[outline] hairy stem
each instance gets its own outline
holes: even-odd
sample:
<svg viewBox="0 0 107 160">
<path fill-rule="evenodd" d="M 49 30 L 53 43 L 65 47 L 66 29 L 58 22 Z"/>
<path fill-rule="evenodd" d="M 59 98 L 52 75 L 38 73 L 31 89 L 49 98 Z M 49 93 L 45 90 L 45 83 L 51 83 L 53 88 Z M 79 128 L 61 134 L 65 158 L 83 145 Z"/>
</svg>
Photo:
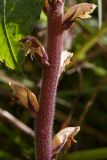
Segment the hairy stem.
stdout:
<svg viewBox="0 0 107 160">
<path fill-rule="evenodd" d="M 41 91 L 40 100 L 40 111 L 38 117 L 36 121 L 36 131 L 35 129 L 36 135 L 36 148 L 37 160 L 51 160 L 52 146 L 51 148 L 52 136 L 52 129 L 54 116 L 55 104 L 55 100 L 57 87 L 58 81 L 58 73 L 59 69 L 60 61 L 62 46 L 62 33 L 63 35 L 62 26 L 62 18 L 63 8 L 63 4 L 62 2 L 58 2 L 55 4 L 50 4 L 50 6 L 48 14 L 48 43 L 47 54 L 48 52 L 50 66 L 48 67 L 44 67 L 43 72 L 43 79 Z"/>
</svg>

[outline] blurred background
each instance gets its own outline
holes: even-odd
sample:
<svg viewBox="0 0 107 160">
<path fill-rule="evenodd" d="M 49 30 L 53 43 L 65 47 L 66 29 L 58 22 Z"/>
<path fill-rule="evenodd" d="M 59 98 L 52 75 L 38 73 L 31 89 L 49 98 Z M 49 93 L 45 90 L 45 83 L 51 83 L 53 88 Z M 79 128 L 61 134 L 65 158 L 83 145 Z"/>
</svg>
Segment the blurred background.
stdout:
<svg viewBox="0 0 107 160">
<path fill-rule="evenodd" d="M 67 67 L 66 71 L 61 77 L 59 82 L 58 91 L 56 99 L 56 110 L 54 122 L 54 129 L 53 134 L 57 133 L 59 130 L 68 126 L 75 126 L 80 125 L 81 129 L 75 139 L 79 142 L 76 144 L 72 144 L 70 148 L 62 159 L 69 160 L 95 160 L 99 159 L 100 160 L 107 159 L 107 0 L 66 0 L 65 11 L 71 6 L 77 3 L 86 2 L 91 3 L 95 3 L 98 7 L 94 12 L 92 18 L 84 21 L 79 19 L 72 27 L 70 30 L 64 32 L 64 48 L 74 53 L 73 59 L 71 60 L 71 64 Z M 0 160 L 30 160 L 34 160 L 34 152 L 33 135 L 34 121 L 25 108 L 19 104 L 16 103 L 12 97 L 12 93 L 10 88 L 6 82 L 10 78 L 15 79 L 19 81 L 29 87 L 38 97 L 40 92 L 42 75 L 41 72 L 41 67 L 33 60 L 29 60 L 30 56 L 28 54 L 23 65 L 22 72 L 19 72 L 6 68 L 4 64 L 0 62 Z M 30 32 L 30 34 L 36 36 L 46 47 L 47 20 L 44 14 L 42 12 L 40 21 L 36 22 Z M 22 122 L 28 126 L 23 126 Z M 14 119 L 14 118 L 15 116 L 18 120 Z M 10 117 L 13 115 L 14 117 Z"/>
</svg>

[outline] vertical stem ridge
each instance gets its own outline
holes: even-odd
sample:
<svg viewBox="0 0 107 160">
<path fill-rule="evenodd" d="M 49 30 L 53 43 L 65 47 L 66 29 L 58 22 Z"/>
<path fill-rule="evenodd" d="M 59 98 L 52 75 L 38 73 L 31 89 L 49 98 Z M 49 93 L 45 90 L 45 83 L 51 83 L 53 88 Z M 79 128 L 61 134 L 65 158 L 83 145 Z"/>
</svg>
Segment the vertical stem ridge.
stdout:
<svg viewBox="0 0 107 160">
<path fill-rule="evenodd" d="M 36 131 L 35 129 L 36 135 L 36 144 L 37 160 L 51 160 L 52 146 L 51 148 L 52 136 L 52 129 L 54 116 L 55 104 L 55 100 L 57 88 L 58 80 L 58 73 L 59 69 L 60 61 L 62 46 L 62 37 L 63 33 L 62 28 L 62 18 L 63 6 L 62 2 L 57 2 L 57 4 L 51 4 L 49 9 L 48 16 L 48 46 L 47 51 L 49 59 L 50 66 L 48 67 L 44 67 L 43 72 L 43 79 L 41 91 L 40 100 L 40 109 L 39 114 L 37 118 L 36 125 Z"/>
</svg>

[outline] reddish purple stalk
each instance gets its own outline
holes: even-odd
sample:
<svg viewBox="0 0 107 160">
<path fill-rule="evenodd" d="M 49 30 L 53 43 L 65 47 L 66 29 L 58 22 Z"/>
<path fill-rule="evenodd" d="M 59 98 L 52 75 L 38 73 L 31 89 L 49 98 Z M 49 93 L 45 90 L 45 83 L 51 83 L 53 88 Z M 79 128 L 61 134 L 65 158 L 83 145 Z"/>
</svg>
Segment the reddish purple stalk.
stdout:
<svg viewBox="0 0 107 160">
<path fill-rule="evenodd" d="M 51 148 L 52 136 L 52 131 L 53 123 L 55 108 L 55 101 L 57 88 L 58 80 L 58 74 L 60 62 L 61 53 L 62 49 L 62 37 L 63 33 L 62 28 L 62 21 L 63 3 L 61 2 L 57 2 L 57 4 L 51 4 L 50 7 L 48 15 L 48 47 L 47 51 L 49 59 L 50 66 L 46 67 L 44 67 L 43 72 L 43 80 L 40 98 L 40 109 L 38 117 L 36 121 L 36 131 L 35 129 L 36 135 L 36 152 L 37 160 L 51 160 L 52 146 Z"/>
</svg>

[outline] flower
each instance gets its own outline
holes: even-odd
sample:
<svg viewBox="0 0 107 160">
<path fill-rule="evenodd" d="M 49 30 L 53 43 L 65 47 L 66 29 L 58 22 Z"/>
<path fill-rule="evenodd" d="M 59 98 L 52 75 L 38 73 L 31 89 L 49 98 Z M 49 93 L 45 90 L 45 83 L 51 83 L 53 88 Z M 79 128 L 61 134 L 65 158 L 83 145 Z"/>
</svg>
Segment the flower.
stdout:
<svg viewBox="0 0 107 160">
<path fill-rule="evenodd" d="M 26 108 L 29 109 L 30 112 L 34 114 L 32 115 L 37 115 L 37 114 L 39 111 L 39 105 L 36 97 L 35 94 L 26 87 L 23 85 L 19 83 L 13 83 L 9 82 L 10 85 L 16 98 L 16 100 Z"/>
<path fill-rule="evenodd" d="M 76 142 L 73 137 L 79 132 L 80 128 L 79 126 L 76 127 L 69 127 L 65 128 L 60 131 L 53 137 L 52 144 L 52 157 L 53 157 L 57 154 L 65 147 L 66 147 L 66 146 L 69 140 L 72 144 L 72 142 Z"/>
<path fill-rule="evenodd" d="M 85 3 L 81 3 L 76 5 L 75 5 L 71 7 L 70 6 L 70 10 L 69 8 L 68 10 L 65 14 L 63 20 L 63 29 L 67 29 L 70 28 L 77 18 L 86 19 L 91 18 L 91 15 L 90 14 L 94 11 L 97 6 L 95 4 Z"/>
</svg>

